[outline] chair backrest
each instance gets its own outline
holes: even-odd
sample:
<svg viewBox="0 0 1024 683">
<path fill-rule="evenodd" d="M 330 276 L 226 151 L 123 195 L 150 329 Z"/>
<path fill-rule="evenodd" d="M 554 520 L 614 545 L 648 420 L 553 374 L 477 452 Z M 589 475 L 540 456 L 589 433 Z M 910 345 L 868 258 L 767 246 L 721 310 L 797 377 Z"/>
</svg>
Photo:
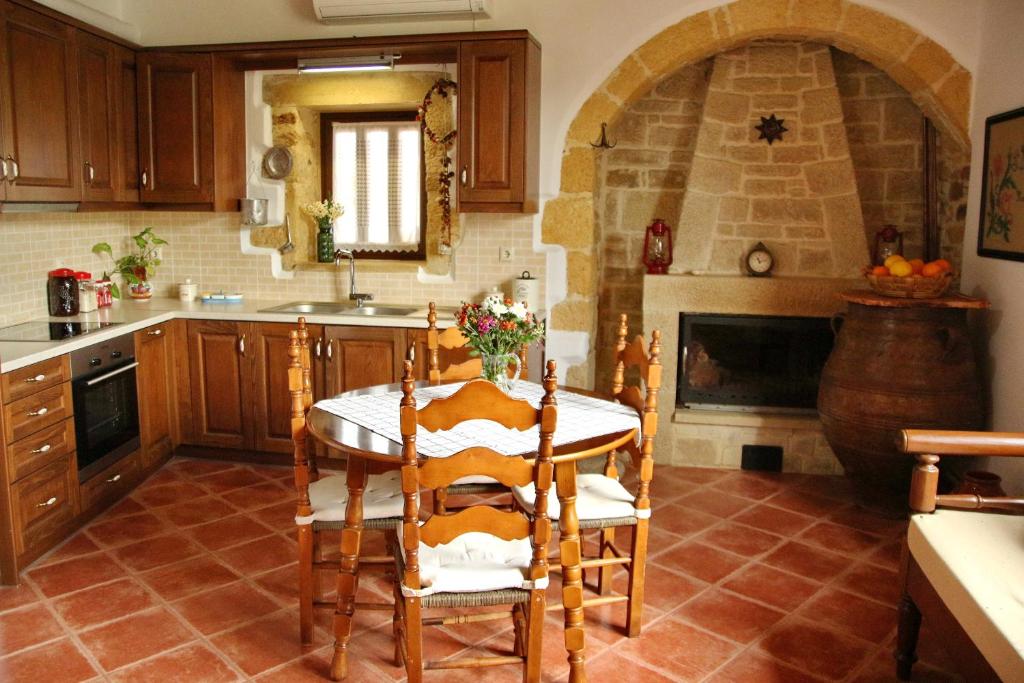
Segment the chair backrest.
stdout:
<svg viewBox="0 0 1024 683">
<path fill-rule="evenodd" d="M 641 442 L 638 448 L 631 441 L 626 447 L 638 471 L 639 483 L 635 504 L 636 509 L 648 509 L 650 505 L 649 496 L 650 482 L 653 476 L 653 450 L 658 420 L 657 410 L 662 368 L 660 361 L 661 335 L 659 330 L 652 330 L 650 345 L 646 345 L 642 335 L 638 335 L 631 341 L 627 342 L 628 330 L 628 316 L 621 313 L 613 352 L 614 370 L 611 393 L 615 400 L 636 410 L 641 420 Z M 626 383 L 626 372 L 635 367 L 643 387 Z M 615 475 L 614 459 L 612 454 L 605 472 L 611 476 Z"/>
<path fill-rule="evenodd" d="M 440 349 L 452 351 L 466 347 L 469 341 L 457 326 L 453 325 L 442 331 L 438 331 L 436 306 L 434 302 L 429 302 L 428 309 L 427 347 L 428 355 L 428 379 L 433 385 L 445 381 L 452 381 L 473 379 L 481 376 L 482 363 L 480 358 L 472 358 L 460 363 L 451 363 L 441 370 Z M 523 347 L 518 354 L 520 361 L 520 373 L 522 377 L 527 377 L 527 348 Z"/>
<path fill-rule="evenodd" d="M 420 542 L 433 547 L 470 532 L 484 532 L 506 540 L 530 538 L 533 550 L 529 579 L 535 581 L 548 576 L 547 547 L 552 528 L 547 513 L 547 494 L 553 479 L 552 440 L 557 420 L 555 362 L 549 361 L 543 384 L 545 392 L 538 409 L 525 400 L 511 398 L 490 382 L 479 379 L 471 380 L 448 398 L 433 399 L 423 410 L 416 410 L 412 361 L 405 361 L 400 410 L 400 421 L 403 444 L 402 486 L 404 501 L 402 540 L 406 556 L 404 584 L 410 588 L 420 589 L 418 550 Z M 485 447 L 471 447 L 445 458 L 428 458 L 420 465 L 416 449 L 416 433 L 419 426 L 429 431 L 448 430 L 465 421 L 481 419 L 495 422 L 507 428 L 522 431 L 539 426 L 538 451 L 532 463 L 521 456 L 507 456 Z M 419 518 L 419 489 L 444 489 L 463 476 L 488 475 L 506 486 L 524 486 L 532 481 L 539 492 L 533 520 L 519 510 L 505 511 L 486 505 L 474 505 L 448 515 L 433 515 L 420 525 Z"/>
<path fill-rule="evenodd" d="M 307 437 L 306 417 L 313 403 L 311 364 L 308 329 L 304 318 L 299 317 L 297 329 L 289 332 L 288 359 L 288 387 L 290 398 L 291 431 L 293 444 L 294 466 L 294 479 L 298 497 L 297 516 L 307 516 L 311 514 L 308 490 L 311 482 L 316 481 L 318 477 L 312 443 Z"/>
</svg>

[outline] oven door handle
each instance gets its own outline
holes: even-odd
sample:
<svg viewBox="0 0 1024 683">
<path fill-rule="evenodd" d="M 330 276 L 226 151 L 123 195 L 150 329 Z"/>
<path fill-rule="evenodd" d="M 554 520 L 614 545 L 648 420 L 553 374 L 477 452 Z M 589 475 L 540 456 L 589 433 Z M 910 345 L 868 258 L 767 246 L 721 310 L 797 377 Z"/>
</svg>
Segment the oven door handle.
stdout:
<svg viewBox="0 0 1024 683">
<path fill-rule="evenodd" d="M 117 369 L 95 378 L 86 381 L 85 384 L 90 387 L 95 385 L 108 379 L 115 376 L 133 369 L 139 366 L 139 362 L 135 361 Z"/>
</svg>

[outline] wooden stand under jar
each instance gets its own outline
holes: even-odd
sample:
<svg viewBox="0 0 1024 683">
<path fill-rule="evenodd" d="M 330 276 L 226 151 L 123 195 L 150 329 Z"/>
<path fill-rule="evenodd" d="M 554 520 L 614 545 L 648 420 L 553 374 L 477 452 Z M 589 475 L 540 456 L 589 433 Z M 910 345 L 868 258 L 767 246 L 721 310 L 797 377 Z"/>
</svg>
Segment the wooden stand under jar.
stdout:
<svg viewBox="0 0 1024 683">
<path fill-rule="evenodd" d="M 860 485 L 867 502 L 902 510 L 908 489 L 913 460 L 897 448 L 900 429 L 978 430 L 984 428 L 984 399 L 967 324 L 967 311 L 989 308 L 989 301 L 958 295 L 929 299 L 892 298 L 867 290 L 850 290 L 839 295 L 849 304 L 831 354 L 823 370 L 817 403 L 826 439 L 848 474 Z"/>
</svg>

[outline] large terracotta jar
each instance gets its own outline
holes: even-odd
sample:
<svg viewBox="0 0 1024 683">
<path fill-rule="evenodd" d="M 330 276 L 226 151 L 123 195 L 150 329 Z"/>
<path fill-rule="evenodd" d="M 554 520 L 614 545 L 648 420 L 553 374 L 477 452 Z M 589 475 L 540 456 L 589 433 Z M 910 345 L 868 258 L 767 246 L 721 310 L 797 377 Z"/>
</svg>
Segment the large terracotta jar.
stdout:
<svg viewBox="0 0 1024 683">
<path fill-rule="evenodd" d="M 984 400 L 965 315 L 970 308 L 987 308 L 987 302 L 960 296 L 923 300 L 888 298 L 865 290 L 843 293 L 849 309 L 836 338 L 834 348 L 823 370 L 817 404 L 827 441 L 850 477 L 854 478 L 867 502 L 899 510 L 908 493 L 912 459 L 897 449 L 898 431 L 905 428 L 973 430 L 984 428 Z"/>
</svg>

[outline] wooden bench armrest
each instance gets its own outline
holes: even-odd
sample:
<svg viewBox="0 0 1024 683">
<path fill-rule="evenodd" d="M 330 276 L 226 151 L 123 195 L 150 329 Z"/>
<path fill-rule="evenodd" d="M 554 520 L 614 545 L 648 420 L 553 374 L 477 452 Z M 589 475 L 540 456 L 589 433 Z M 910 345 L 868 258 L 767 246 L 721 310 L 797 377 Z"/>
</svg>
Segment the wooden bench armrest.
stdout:
<svg viewBox="0 0 1024 683">
<path fill-rule="evenodd" d="M 903 452 L 915 454 L 988 456 L 1001 457 L 1024 457 L 1024 433 L 995 432 L 953 431 L 909 429 L 901 431 L 900 446 Z"/>
<path fill-rule="evenodd" d="M 945 494 L 935 496 L 935 503 L 937 507 L 951 508 L 969 510 L 992 509 L 998 509 L 1016 512 L 1024 512 L 1024 498 L 1000 497 L 986 497 L 975 494 Z"/>
</svg>

